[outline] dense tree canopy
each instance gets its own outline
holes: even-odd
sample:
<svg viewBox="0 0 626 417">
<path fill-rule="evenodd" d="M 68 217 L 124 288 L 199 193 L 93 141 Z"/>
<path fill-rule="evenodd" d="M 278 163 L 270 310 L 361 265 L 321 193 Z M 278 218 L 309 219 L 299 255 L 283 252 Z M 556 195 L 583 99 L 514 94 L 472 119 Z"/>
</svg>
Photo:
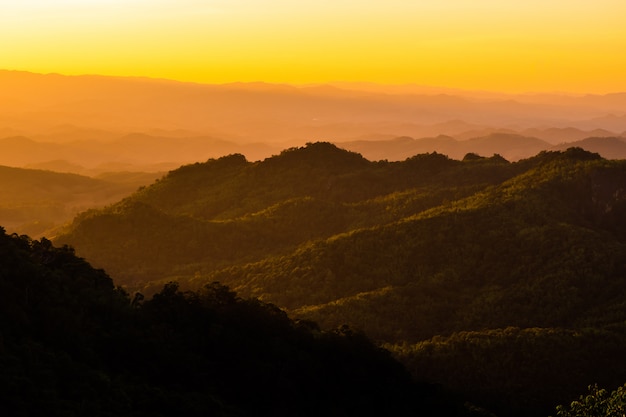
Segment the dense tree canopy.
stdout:
<svg viewBox="0 0 626 417">
<path fill-rule="evenodd" d="M 557 417 L 623 417 L 626 413 L 626 385 L 621 386 L 610 393 L 605 389 L 601 389 L 596 385 L 591 385 L 588 387 L 589 393 L 585 395 L 581 395 L 578 400 L 571 402 L 569 406 L 561 405 L 557 406 Z"/>
<path fill-rule="evenodd" d="M 179 168 L 153 185 L 104 210 L 83 213 L 56 242 L 74 245 L 79 254 L 105 269 L 129 291 L 139 290 L 149 297 L 170 281 L 179 281 L 182 291 L 197 291 L 217 280 L 235 290 L 242 297 L 259 299 L 284 309 L 292 319 L 317 322 L 324 329 L 339 328 L 343 323 L 360 330 L 395 353 L 415 375 L 451 388 L 501 414 L 511 416 L 548 415 L 556 404 L 570 400 L 592 382 L 612 386 L 622 383 L 626 372 L 619 358 L 626 356 L 623 325 L 626 312 L 626 161 L 608 161 L 576 147 L 563 152 L 542 152 L 535 157 L 511 163 L 496 155 L 486 158 L 470 154 L 460 162 L 437 153 L 417 155 L 402 162 L 370 161 L 325 142 L 285 151 L 267 160 L 251 163 L 239 154 Z"/>
</svg>

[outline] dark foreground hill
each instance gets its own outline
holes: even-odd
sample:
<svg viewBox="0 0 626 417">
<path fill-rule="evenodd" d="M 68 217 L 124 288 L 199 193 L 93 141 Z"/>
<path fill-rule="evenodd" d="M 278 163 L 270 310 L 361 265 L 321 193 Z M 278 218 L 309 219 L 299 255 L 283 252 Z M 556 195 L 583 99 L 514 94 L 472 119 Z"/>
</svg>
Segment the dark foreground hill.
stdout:
<svg viewBox="0 0 626 417">
<path fill-rule="evenodd" d="M 324 333 L 313 322 L 294 322 L 275 306 L 251 299 L 242 300 L 227 288 L 218 284 L 209 285 L 197 292 L 181 292 L 176 284 L 168 284 L 150 300 L 130 299 L 103 271 L 94 269 L 68 247 L 54 248 L 48 240 L 33 241 L 24 236 L 8 236 L 0 228 L 0 414 L 9 416 L 268 416 L 469 415 L 457 400 L 432 386 L 413 383 L 404 369 L 385 351 L 374 346 L 363 335 L 344 328 Z"/>
<path fill-rule="evenodd" d="M 82 214 L 58 241 L 74 245 L 81 255 L 110 271 L 127 288 L 149 294 L 165 282 L 176 279 L 185 288 L 199 288 L 207 282 L 220 281 L 245 296 L 253 296 L 287 309 L 290 316 L 319 322 L 323 329 L 347 323 L 392 349 L 417 376 L 426 373 L 430 381 L 450 386 L 502 416 L 548 415 L 556 404 L 569 402 L 594 381 L 611 388 L 626 381 L 626 171 L 626 161 L 608 161 L 576 147 L 563 152 L 545 152 L 511 164 L 497 155 L 487 159 L 470 153 L 460 162 L 439 154 L 421 154 L 401 162 L 372 162 L 323 142 L 287 151 L 266 161 L 251 163 L 236 155 L 183 167 L 170 173 L 159 182 L 106 209 Z"/>
</svg>

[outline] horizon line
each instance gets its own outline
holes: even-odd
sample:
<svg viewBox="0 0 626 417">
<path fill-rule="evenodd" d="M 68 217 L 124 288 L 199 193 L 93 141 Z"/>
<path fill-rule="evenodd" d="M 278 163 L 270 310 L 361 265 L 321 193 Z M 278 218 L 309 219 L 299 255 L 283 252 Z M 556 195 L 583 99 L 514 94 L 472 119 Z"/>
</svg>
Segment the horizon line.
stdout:
<svg viewBox="0 0 626 417">
<path fill-rule="evenodd" d="M 203 86 L 257 85 L 292 87 L 298 89 L 328 86 L 348 91 L 352 89 L 344 87 L 356 86 L 374 88 L 378 88 L 378 91 L 364 89 L 366 90 L 353 89 L 353 91 L 397 95 L 412 95 L 417 94 L 421 95 L 462 94 L 515 96 L 551 95 L 576 97 L 593 96 L 603 96 L 626 93 L 626 91 L 616 90 L 595 93 L 589 92 L 578 92 L 555 90 L 530 90 L 518 92 L 500 90 L 470 89 L 461 87 L 421 84 L 417 82 L 403 83 L 393 83 L 365 80 L 343 80 L 339 79 L 323 81 L 295 82 L 268 81 L 260 79 L 256 80 L 236 80 L 221 82 L 211 82 L 146 75 L 129 75 L 94 73 L 81 73 L 73 74 L 54 71 L 50 72 L 39 72 L 31 70 L 20 69 L 0 68 L 0 72 L 17 73 L 41 76 L 55 76 L 73 78 L 97 77 L 102 78 L 137 80 L 174 83 Z M 430 92 L 421 92 L 417 91 L 409 92 L 394 92 L 386 89 L 414 89 L 435 90 Z"/>
</svg>

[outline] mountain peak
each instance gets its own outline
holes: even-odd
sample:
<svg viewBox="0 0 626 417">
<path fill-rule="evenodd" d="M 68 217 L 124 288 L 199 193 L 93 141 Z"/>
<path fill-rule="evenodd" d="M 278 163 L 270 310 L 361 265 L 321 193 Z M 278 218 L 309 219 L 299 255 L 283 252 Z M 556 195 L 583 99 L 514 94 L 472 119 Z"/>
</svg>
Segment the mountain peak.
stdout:
<svg viewBox="0 0 626 417">
<path fill-rule="evenodd" d="M 603 159 L 598 153 L 588 151 L 580 147 L 570 147 L 562 153 L 563 157 L 569 159 L 579 161 L 589 161 Z"/>
<path fill-rule="evenodd" d="M 361 154 L 340 148 L 333 144 L 328 142 L 309 142 L 303 147 L 297 147 L 286 149 L 276 156 L 269 158 L 264 161 L 267 165 L 272 166 L 292 167 L 303 166 L 341 171 L 353 169 L 366 166 L 369 162 Z"/>
</svg>

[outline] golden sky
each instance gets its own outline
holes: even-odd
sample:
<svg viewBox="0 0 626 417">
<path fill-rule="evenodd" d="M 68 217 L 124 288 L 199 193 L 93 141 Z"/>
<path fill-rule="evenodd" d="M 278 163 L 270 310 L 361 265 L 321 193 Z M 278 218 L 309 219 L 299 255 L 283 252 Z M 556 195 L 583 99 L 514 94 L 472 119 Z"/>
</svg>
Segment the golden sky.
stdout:
<svg viewBox="0 0 626 417">
<path fill-rule="evenodd" d="M 558 91 L 600 93 L 626 91 L 626 0 L 232 0 L 0 0 L 0 68 L 48 73 L 121 75 L 144 76 L 210 83 L 253 81 L 292 83 L 313 83 L 333 81 L 367 81 L 392 84 L 415 84 L 513 92 L 534 91 Z"/>
</svg>

